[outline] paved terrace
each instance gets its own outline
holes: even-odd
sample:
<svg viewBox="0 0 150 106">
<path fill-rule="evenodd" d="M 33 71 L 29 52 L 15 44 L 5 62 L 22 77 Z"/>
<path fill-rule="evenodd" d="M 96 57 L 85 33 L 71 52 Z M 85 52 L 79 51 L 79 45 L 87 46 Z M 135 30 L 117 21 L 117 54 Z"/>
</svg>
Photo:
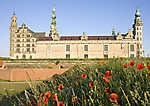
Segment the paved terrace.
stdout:
<svg viewBox="0 0 150 106">
<path fill-rule="evenodd" d="M 60 69 L 43 69 L 33 68 L 34 69 L 29 68 L 31 69 L 27 68 L 28 69 L 22 68 L 17 68 L 13 69 L 0 69 L 0 79 L 3 80 L 18 81 L 22 81 L 29 80 L 29 76 L 31 80 L 45 80 L 51 77 L 56 74 L 61 74 L 68 70 L 68 68 Z"/>
</svg>

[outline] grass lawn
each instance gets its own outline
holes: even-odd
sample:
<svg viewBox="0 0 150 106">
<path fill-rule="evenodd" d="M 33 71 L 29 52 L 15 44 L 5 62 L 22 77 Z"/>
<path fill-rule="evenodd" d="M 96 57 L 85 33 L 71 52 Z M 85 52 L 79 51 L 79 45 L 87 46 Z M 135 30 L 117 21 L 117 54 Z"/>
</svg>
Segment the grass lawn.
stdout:
<svg viewBox="0 0 150 106">
<path fill-rule="evenodd" d="M 7 81 L 4 80 L 0 80 L 0 99 L 1 102 L 2 96 L 7 96 L 5 95 L 10 96 L 20 93 L 26 89 L 30 88 L 29 84 L 25 82 L 26 83 L 22 82 L 8 82 L 8 84 Z M 32 83 L 32 86 L 35 86 L 39 84 L 40 83 Z M 5 81 L 6 83 L 1 83 L 2 82 L 4 82 Z"/>
</svg>

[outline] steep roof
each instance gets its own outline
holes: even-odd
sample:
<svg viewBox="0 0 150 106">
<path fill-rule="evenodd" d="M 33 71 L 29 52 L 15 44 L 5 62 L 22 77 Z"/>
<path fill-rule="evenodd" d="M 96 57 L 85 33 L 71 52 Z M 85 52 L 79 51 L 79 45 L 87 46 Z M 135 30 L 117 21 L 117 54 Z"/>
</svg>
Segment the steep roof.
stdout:
<svg viewBox="0 0 150 106">
<path fill-rule="evenodd" d="M 88 40 L 115 40 L 115 37 L 113 36 L 87 36 L 88 38 Z M 65 41 L 70 40 L 68 41 L 73 40 L 81 40 L 81 36 L 61 36 L 60 39 L 60 41 L 64 41 L 67 40 Z M 52 37 L 40 37 L 36 40 L 41 41 L 46 41 L 50 40 L 51 42 L 53 40 Z"/>
<path fill-rule="evenodd" d="M 62 36 L 61 35 L 60 40 L 81 40 L 81 36 Z"/>
</svg>

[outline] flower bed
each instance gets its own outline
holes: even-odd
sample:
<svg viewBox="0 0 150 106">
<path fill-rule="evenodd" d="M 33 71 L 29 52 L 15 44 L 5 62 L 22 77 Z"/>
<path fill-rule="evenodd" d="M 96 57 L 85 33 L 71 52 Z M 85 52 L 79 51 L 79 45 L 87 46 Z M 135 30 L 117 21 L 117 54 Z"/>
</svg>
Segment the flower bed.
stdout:
<svg viewBox="0 0 150 106">
<path fill-rule="evenodd" d="M 105 63 L 105 61 L 104 61 L 89 65 L 85 64 L 79 65 L 75 65 L 73 68 L 66 72 L 61 75 L 56 75 L 54 76 L 50 79 L 46 81 L 43 81 L 43 84 L 33 87 L 31 85 L 31 89 L 27 90 L 26 90 L 21 94 L 19 94 L 16 99 L 16 97 L 9 97 L 8 102 L 8 104 L 10 100 L 12 104 L 29 105 L 36 105 L 41 106 L 45 105 L 56 106 L 66 106 L 64 105 L 73 106 L 71 105 L 78 106 L 102 106 L 121 105 L 119 106 L 128 105 L 130 106 L 135 105 L 150 105 L 150 65 L 148 61 L 141 60 L 135 59 L 130 60 L 128 59 L 115 59 Z"/>
</svg>

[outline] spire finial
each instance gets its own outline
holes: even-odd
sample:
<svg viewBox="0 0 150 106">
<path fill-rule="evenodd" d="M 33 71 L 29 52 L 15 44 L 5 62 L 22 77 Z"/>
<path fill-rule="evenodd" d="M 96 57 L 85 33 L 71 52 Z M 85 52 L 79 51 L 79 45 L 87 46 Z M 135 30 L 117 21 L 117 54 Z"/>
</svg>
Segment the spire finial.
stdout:
<svg viewBox="0 0 150 106">
<path fill-rule="evenodd" d="M 49 28 L 51 28 L 50 31 L 49 37 L 50 36 L 54 39 L 52 40 L 57 40 L 59 38 L 57 29 L 56 24 L 56 19 L 55 8 L 53 8 L 52 13 L 51 27 Z"/>
<path fill-rule="evenodd" d="M 138 8 L 137 7 L 136 14 L 134 14 L 138 17 L 140 17 L 140 13 Z"/>
<path fill-rule="evenodd" d="M 112 35 L 115 36 L 116 35 L 115 28 L 113 25 L 112 31 Z"/>
</svg>

